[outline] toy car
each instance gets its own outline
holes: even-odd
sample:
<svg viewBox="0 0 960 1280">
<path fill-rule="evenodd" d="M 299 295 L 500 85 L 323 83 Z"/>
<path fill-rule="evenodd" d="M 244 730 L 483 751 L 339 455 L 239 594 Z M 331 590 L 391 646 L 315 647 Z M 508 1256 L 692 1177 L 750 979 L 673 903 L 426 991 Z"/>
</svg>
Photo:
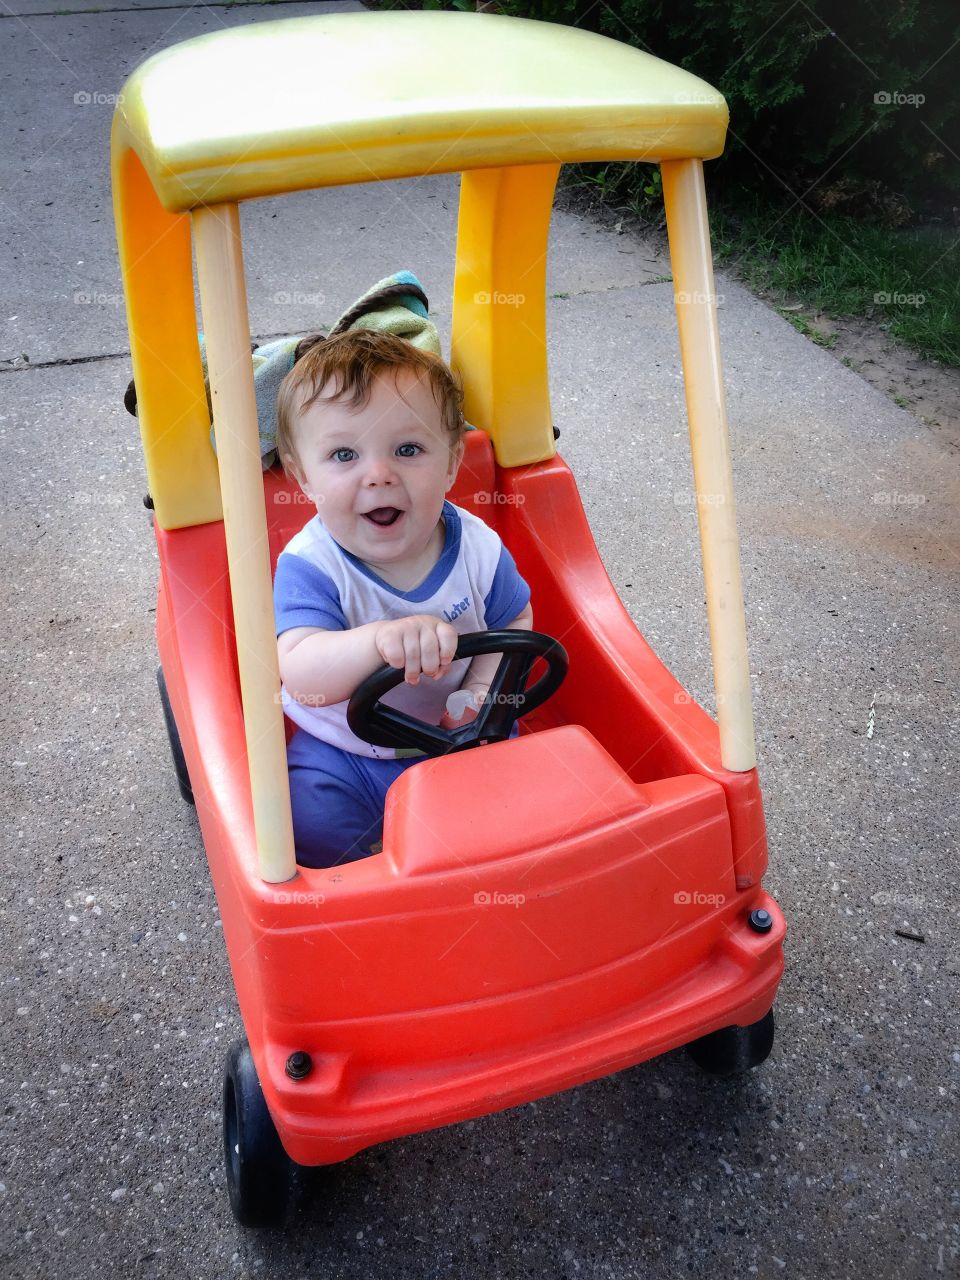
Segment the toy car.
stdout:
<svg viewBox="0 0 960 1280">
<path fill-rule="evenodd" d="M 231 1205 L 243 1224 L 281 1222 L 294 1165 L 332 1164 L 374 1143 L 520 1104 L 688 1045 L 701 1066 L 722 1074 L 761 1063 L 773 1043 L 772 1005 L 783 968 L 784 917 L 760 885 L 768 855 L 754 748 L 743 606 L 702 162 L 722 152 L 728 115 L 722 96 L 698 79 L 629 46 L 572 28 L 484 14 L 391 12 L 293 18 L 204 35 L 151 57 L 128 79 L 114 117 L 112 151 L 115 211 L 143 443 L 159 558 L 157 621 L 161 691 L 180 787 L 196 803 L 247 1039 L 229 1053 L 224 1090 L 225 1154 Z M 366 735 L 413 734 L 432 754 L 400 775 L 387 796 L 382 853 L 332 870 L 297 867 L 294 856 L 270 578 L 278 553 L 311 514 L 278 468 L 261 472 L 237 202 L 303 189 L 440 172 L 462 173 L 450 361 L 463 380 L 471 433 L 452 499 L 495 526 L 531 587 L 540 631 L 461 637 L 461 645 L 509 646 L 497 677 L 511 713 L 455 740 L 434 727 L 398 722 L 375 705 L 398 671 L 376 672 L 351 699 L 351 724 Z M 548 396 L 545 285 L 546 244 L 553 193 L 561 162 L 629 159 L 661 165 L 680 334 L 718 708 L 717 724 L 689 697 L 642 637 L 604 570 L 571 472 L 557 452 Z M 190 246 L 195 247 L 217 446 L 213 452 L 193 293 Z M 544 655 L 551 666 L 530 691 L 526 679 Z M 489 305 L 500 294 L 524 297 L 519 306 Z"/>
</svg>

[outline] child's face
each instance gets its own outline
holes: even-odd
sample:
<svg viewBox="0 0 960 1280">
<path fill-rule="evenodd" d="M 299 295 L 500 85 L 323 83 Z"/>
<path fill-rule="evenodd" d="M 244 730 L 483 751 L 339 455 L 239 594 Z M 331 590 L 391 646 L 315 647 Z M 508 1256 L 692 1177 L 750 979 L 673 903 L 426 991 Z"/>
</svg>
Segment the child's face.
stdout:
<svg viewBox="0 0 960 1280">
<path fill-rule="evenodd" d="M 410 369 L 386 370 L 374 382 L 367 405 L 358 409 L 320 397 L 299 417 L 293 430 L 300 466 L 290 466 L 305 494 L 315 503 L 324 526 L 340 545 L 371 565 L 395 566 L 414 561 L 423 553 L 437 529 L 445 496 L 454 482 L 463 454 L 463 440 L 454 451 L 428 380 Z M 375 510 L 385 516 L 388 509 L 399 513 L 388 523 L 377 523 L 367 514 Z"/>
</svg>

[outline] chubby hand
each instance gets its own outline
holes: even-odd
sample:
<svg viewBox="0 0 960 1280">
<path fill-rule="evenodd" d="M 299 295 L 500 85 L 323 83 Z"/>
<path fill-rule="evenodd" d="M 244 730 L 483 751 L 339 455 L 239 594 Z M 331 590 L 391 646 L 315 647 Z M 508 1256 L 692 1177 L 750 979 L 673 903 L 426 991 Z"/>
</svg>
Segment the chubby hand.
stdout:
<svg viewBox="0 0 960 1280">
<path fill-rule="evenodd" d="M 460 635 L 451 624 L 433 615 L 421 614 L 382 622 L 374 635 L 376 647 L 384 662 L 394 667 L 405 669 L 405 682 L 418 685 L 421 672 L 437 680 L 447 672 L 456 652 Z"/>
<path fill-rule="evenodd" d="M 438 726 L 444 729 L 455 729 L 469 723 L 477 718 L 483 699 L 484 691 L 462 689 L 455 691 L 448 698 L 448 709 L 444 711 Z M 458 717 L 453 716 L 449 708 L 451 701 L 457 700 L 462 701 L 462 693 L 469 693 L 473 702 L 472 706 L 468 704 L 463 707 L 462 714 Z"/>
</svg>

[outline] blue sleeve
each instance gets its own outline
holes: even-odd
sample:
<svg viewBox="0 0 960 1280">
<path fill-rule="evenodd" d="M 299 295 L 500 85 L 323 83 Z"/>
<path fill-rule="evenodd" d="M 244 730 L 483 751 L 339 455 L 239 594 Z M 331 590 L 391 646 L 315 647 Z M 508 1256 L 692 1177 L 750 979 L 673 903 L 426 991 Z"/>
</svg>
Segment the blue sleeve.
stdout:
<svg viewBox="0 0 960 1280">
<path fill-rule="evenodd" d="M 486 626 L 489 631 L 505 627 L 519 615 L 530 601 L 531 593 L 529 586 L 519 573 L 512 555 L 504 544 L 501 548 L 500 557 L 492 585 L 484 600 Z"/>
<path fill-rule="evenodd" d="M 274 582 L 274 601 L 276 632 L 277 636 L 290 629 L 298 627 L 313 627 L 331 630 L 344 630 L 349 629 L 341 604 L 338 589 L 328 574 L 299 555 L 282 553 L 278 559 Z"/>
</svg>

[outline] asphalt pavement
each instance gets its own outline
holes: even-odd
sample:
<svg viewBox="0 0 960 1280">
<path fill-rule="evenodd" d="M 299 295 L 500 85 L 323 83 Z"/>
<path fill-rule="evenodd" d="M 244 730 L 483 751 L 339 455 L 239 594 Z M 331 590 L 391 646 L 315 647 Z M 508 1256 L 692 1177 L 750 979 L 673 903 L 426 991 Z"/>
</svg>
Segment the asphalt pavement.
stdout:
<svg viewBox="0 0 960 1280">
<path fill-rule="evenodd" d="M 176 792 L 155 684 L 156 557 L 137 426 L 121 406 L 130 368 L 109 193 L 111 96 L 149 53 L 209 30 L 358 5 L 73 5 L 67 14 L 37 0 L 9 0 L 0 16 L 0 96 L 5 144 L 0 162 L 0 438 L 3 448 L 3 845 L 0 1049 L 0 1276 L 70 1279 L 92 1277 L 570 1277 L 916 1277 L 958 1274 L 958 1084 L 957 687 L 958 538 L 956 445 L 898 408 L 733 281 L 719 276 L 720 319 L 734 456 L 760 766 L 772 859 L 767 881 L 790 925 L 774 1052 L 763 1068 L 731 1084 L 702 1077 L 683 1051 L 511 1112 L 394 1142 L 303 1180 L 287 1232 L 265 1237 L 236 1227 L 227 1202 L 220 1144 L 220 1081 L 225 1051 L 242 1030 L 196 818 Z M 555 212 L 548 273 L 551 386 L 562 455 L 574 470 L 603 562 L 638 626 L 685 686 L 712 711 L 709 651 L 669 268 L 656 244 L 560 210 Z M 451 175 L 254 202 L 242 211 L 253 335 L 262 337 L 326 324 L 378 278 L 405 267 L 421 277 L 446 346 L 448 342 L 458 179 Z"/>
</svg>

